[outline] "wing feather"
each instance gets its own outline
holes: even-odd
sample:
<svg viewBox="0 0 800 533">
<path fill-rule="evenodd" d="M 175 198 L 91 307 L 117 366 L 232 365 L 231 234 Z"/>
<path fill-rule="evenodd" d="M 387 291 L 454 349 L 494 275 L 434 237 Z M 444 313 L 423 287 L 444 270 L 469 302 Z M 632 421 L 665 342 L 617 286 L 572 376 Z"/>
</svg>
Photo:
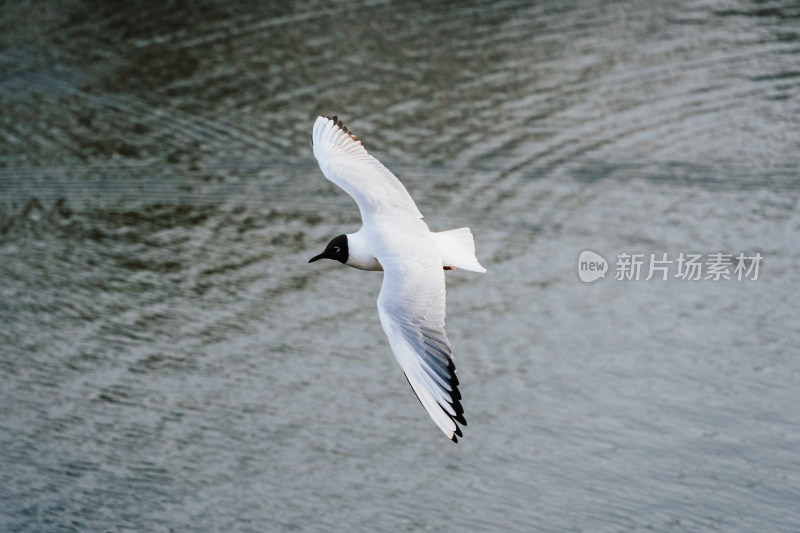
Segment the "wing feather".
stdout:
<svg viewBox="0 0 800 533">
<path fill-rule="evenodd" d="M 384 280 L 378 302 L 380 320 L 394 354 L 412 388 L 423 406 L 440 429 L 455 442 L 462 432 L 457 424 L 466 425 L 451 348 L 444 329 L 445 307 L 445 283 L 443 270 L 435 259 L 423 262 L 388 258 L 383 258 Z"/>
<path fill-rule="evenodd" d="M 390 210 L 403 211 L 418 218 L 423 218 L 406 189 L 393 173 L 367 152 L 360 141 L 335 117 L 319 116 L 315 122 L 312 133 L 313 151 L 321 169 L 326 178 L 347 192 L 356 202 L 364 220 L 376 214 Z"/>
</svg>

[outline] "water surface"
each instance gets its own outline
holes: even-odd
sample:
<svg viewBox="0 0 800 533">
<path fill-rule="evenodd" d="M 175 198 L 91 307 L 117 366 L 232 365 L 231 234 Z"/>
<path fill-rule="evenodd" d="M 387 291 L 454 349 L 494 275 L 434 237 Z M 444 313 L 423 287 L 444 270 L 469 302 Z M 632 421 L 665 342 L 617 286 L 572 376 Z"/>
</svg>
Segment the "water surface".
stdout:
<svg viewBox="0 0 800 533">
<path fill-rule="evenodd" d="M 506 2 L 439 7 L 402 2 L 317 3 L 131 2 L 124 5 L 78 1 L 0 6 L 0 386 L 0 529 L 7 531 L 456 531 L 788 531 L 800 524 L 800 444 L 797 277 L 800 254 L 800 10 L 795 2 Z M 448 333 L 453 343 L 469 426 L 458 445 L 449 444 L 418 404 L 388 348 L 374 307 L 382 275 L 308 261 L 335 235 L 359 228 L 356 204 L 322 177 L 310 151 L 310 128 L 317 113 L 338 114 L 374 154 L 402 178 L 433 230 L 471 225 L 486 274 L 448 273 Z M 762 254 L 758 280 L 614 280 L 614 261 L 620 253 Z M 606 278 L 587 286 L 577 278 L 577 257 L 584 248 L 598 251 L 612 263 Z"/>
</svg>

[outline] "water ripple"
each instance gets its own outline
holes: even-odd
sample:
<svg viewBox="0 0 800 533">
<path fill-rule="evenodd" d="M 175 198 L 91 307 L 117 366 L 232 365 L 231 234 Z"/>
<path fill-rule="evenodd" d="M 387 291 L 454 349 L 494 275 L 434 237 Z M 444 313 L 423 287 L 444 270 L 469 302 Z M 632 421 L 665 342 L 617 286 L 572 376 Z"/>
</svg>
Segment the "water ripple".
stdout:
<svg viewBox="0 0 800 533">
<path fill-rule="evenodd" d="M 289 3 L 63 2 L 46 10 L 13 3 L 0 8 L 0 122 L 0 412 L 1 524 L 8 531 L 161 530 L 200 531 L 395 530 L 791 530 L 800 520 L 796 508 L 797 389 L 795 271 L 800 260 L 798 6 L 791 1 L 669 4 L 507 1 L 442 4 L 370 1 L 342 4 L 311 1 Z M 333 235 L 358 229 L 360 219 L 354 202 L 323 178 L 310 152 L 310 128 L 316 113 L 338 114 L 403 181 L 434 230 L 471 225 L 487 275 L 448 273 L 448 331 L 456 353 L 469 427 L 460 445 L 448 449 L 417 404 L 390 354 L 374 308 L 382 277 L 334 265 L 306 264 Z M 582 285 L 575 274 L 576 256 L 589 247 L 611 258 L 619 252 L 759 252 L 765 258 L 758 282 L 613 281 Z"/>
</svg>

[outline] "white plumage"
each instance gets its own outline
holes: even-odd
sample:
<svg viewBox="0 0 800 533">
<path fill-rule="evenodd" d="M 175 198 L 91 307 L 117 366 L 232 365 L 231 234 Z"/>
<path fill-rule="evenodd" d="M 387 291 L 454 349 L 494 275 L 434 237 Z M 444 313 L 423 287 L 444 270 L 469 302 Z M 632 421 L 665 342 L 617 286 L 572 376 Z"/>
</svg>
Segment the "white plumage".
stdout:
<svg viewBox="0 0 800 533">
<path fill-rule="evenodd" d="M 462 434 L 459 424 L 466 426 L 450 344 L 445 333 L 445 281 L 444 268 L 456 267 L 479 272 L 486 272 L 475 257 L 473 237 L 468 227 L 437 233 L 431 232 L 422 220 L 422 215 L 402 183 L 376 159 L 369 154 L 358 139 L 335 117 L 319 116 L 314 124 L 312 136 L 314 154 L 324 175 L 350 195 L 358 204 L 363 224 L 358 232 L 334 238 L 324 252 L 311 259 L 331 258 L 363 270 L 384 270 L 384 278 L 378 301 L 379 317 L 393 352 L 417 397 L 439 428 L 454 441 Z"/>
</svg>

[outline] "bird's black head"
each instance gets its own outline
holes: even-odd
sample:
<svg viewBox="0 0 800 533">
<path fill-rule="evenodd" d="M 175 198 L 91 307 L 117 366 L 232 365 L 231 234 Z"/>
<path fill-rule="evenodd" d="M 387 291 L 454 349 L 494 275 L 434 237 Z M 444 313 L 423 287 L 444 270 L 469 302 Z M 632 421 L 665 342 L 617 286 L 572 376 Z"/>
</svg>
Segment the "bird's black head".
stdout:
<svg viewBox="0 0 800 533">
<path fill-rule="evenodd" d="M 349 256 L 347 235 L 342 234 L 332 239 L 322 253 L 310 259 L 309 263 L 325 258 L 337 260 L 344 264 L 347 262 Z"/>
</svg>

